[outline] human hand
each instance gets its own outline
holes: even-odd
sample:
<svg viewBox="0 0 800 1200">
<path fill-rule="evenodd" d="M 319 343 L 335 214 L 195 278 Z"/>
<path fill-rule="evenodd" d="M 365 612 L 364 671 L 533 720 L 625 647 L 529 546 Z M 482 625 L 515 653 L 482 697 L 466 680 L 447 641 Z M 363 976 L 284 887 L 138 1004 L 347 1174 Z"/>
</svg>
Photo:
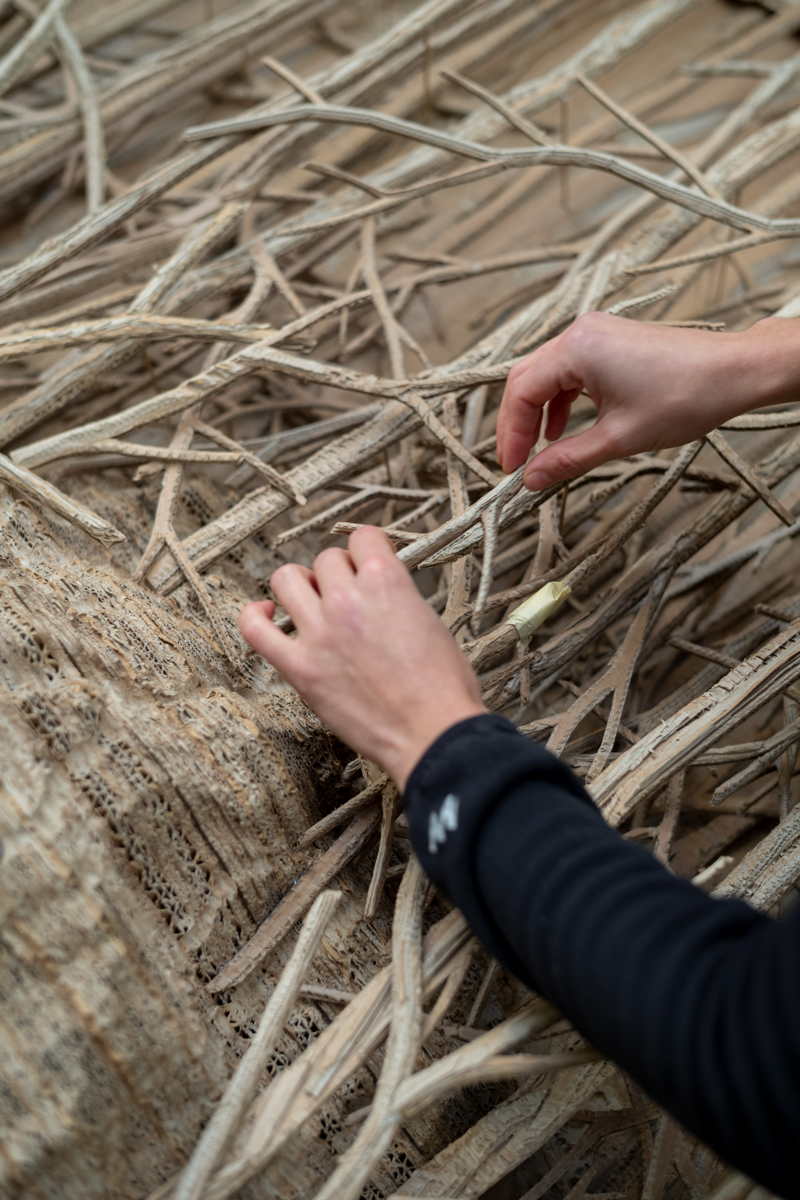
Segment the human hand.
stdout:
<svg viewBox="0 0 800 1200">
<path fill-rule="evenodd" d="M 238 626 L 248 643 L 280 672 L 332 731 L 363 755 L 382 766 L 402 790 L 416 762 L 439 735 L 457 721 L 484 712 L 477 679 L 446 627 L 419 593 L 405 567 L 397 559 L 388 538 L 380 529 L 364 526 L 350 534 L 348 549 L 328 548 L 316 557 L 312 570 L 297 564 L 282 565 L 271 577 L 271 590 L 293 619 L 298 634 L 292 638 L 272 623 L 276 605 L 269 600 L 246 604 L 241 613 Z"/>
<path fill-rule="evenodd" d="M 497 423 L 497 454 L 503 470 L 511 472 L 523 464 L 538 438 L 545 408 L 544 434 L 551 443 L 529 462 L 523 475 L 526 486 L 536 491 L 581 474 L 608 461 L 636 453 L 674 447 L 697 439 L 733 416 L 783 397 L 775 373 L 776 355 L 787 381 L 793 370 L 795 388 L 800 382 L 796 352 L 788 350 L 790 338 L 797 345 L 797 321 L 764 320 L 743 333 L 720 333 L 645 323 L 598 312 L 582 315 L 563 332 L 515 364 L 508 377 Z M 598 420 L 589 430 L 561 440 L 573 401 L 584 390 L 598 408 Z M 794 364 L 786 361 L 794 353 Z"/>
</svg>

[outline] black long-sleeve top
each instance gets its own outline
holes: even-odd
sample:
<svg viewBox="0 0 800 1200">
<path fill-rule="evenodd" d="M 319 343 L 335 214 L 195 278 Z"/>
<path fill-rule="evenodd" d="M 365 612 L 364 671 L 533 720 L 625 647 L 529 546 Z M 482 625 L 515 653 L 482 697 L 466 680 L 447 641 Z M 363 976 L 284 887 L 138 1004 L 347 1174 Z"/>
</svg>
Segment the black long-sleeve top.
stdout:
<svg viewBox="0 0 800 1200">
<path fill-rule="evenodd" d="M 554 1003 L 594 1046 L 615 1061 L 679 1122 L 749 1177 L 789 1200 L 800 1196 L 800 911 L 776 921 L 737 899 L 717 900 L 672 874 L 648 852 L 609 828 L 580 782 L 558 758 L 525 738 L 506 719 L 486 714 L 454 725 L 426 752 L 407 782 L 405 797 L 412 841 L 427 874 L 461 910 L 486 948 L 519 979 Z"/>
</svg>

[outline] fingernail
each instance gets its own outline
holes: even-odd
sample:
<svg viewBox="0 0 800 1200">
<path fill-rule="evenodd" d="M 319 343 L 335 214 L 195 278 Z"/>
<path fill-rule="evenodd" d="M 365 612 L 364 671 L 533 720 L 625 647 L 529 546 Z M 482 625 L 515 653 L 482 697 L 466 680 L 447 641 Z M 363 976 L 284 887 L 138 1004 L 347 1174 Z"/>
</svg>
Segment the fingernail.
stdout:
<svg viewBox="0 0 800 1200">
<path fill-rule="evenodd" d="M 547 485 L 547 479 L 545 473 L 538 469 L 534 469 L 527 471 L 524 475 L 524 484 L 529 490 L 536 491 L 543 490 Z"/>
</svg>

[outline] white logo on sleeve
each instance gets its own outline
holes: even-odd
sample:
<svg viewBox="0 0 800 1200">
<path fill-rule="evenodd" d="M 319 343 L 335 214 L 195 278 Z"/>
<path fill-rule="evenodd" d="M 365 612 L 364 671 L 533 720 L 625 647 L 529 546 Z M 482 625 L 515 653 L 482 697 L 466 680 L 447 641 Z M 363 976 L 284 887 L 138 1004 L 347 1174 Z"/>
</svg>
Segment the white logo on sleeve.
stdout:
<svg viewBox="0 0 800 1200">
<path fill-rule="evenodd" d="M 437 813 L 436 810 L 430 814 L 428 828 L 428 847 L 429 853 L 433 854 L 437 852 L 439 846 L 445 842 L 447 837 L 447 831 L 455 831 L 458 826 L 459 798 L 453 794 L 447 794 Z"/>
</svg>

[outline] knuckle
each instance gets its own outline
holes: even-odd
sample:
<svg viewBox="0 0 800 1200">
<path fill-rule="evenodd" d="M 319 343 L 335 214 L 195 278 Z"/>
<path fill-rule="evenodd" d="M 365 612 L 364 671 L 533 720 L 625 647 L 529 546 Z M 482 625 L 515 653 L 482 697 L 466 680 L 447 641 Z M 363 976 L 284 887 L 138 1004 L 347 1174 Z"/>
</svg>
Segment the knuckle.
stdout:
<svg viewBox="0 0 800 1200">
<path fill-rule="evenodd" d="M 390 578 L 394 575 L 399 565 L 396 560 L 382 557 L 378 555 L 369 555 L 360 566 L 359 573 L 368 579 L 375 580 Z"/>
<path fill-rule="evenodd" d="M 353 610 L 354 604 L 354 597 L 350 591 L 341 587 L 334 587 L 329 589 L 325 592 L 324 601 L 325 609 L 335 617 L 342 617 L 348 614 Z"/>
<path fill-rule="evenodd" d="M 565 343 L 573 349 L 584 349 L 589 348 L 596 344 L 597 339 L 605 333 L 608 328 L 609 321 L 614 322 L 614 317 L 601 311 L 592 310 L 578 316 L 567 329 L 564 334 Z"/>
<path fill-rule="evenodd" d="M 553 464 L 561 477 L 572 477 L 580 474 L 583 468 L 581 463 L 577 459 L 572 450 L 563 446 L 559 446 L 557 450 L 553 452 Z"/>
<path fill-rule="evenodd" d="M 524 399 L 525 395 L 525 390 L 522 376 L 520 375 L 513 379 L 509 378 L 505 391 L 503 402 L 507 411 L 513 411 L 518 405 L 519 400 Z"/>
<path fill-rule="evenodd" d="M 609 418 L 598 426 L 602 425 L 603 444 L 608 454 L 614 457 L 623 457 L 631 453 L 635 452 L 636 430 L 627 423 Z"/>
<path fill-rule="evenodd" d="M 610 314 L 600 310 L 591 310 L 579 315 L 573 323 L 573 327 L 584 329 L 593 330 L 603 326 L 609 319 Z"/>
</svg>

